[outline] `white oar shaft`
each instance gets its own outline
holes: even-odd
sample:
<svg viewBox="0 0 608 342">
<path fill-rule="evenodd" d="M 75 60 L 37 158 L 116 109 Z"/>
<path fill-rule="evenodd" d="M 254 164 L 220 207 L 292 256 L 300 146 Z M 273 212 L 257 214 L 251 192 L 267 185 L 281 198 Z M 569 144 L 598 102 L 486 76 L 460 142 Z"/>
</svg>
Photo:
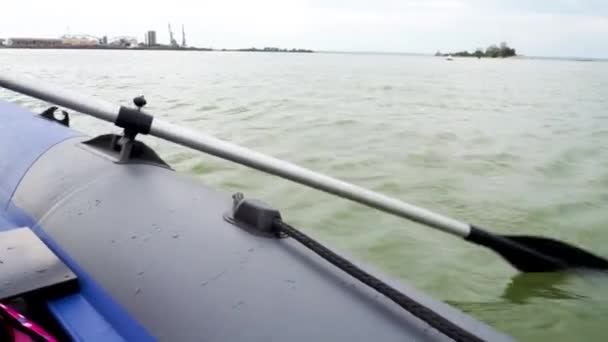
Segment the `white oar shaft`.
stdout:
<svg viewBox="0 0 608 342">
<path fill-rule="evenodd" d="M 472 229 L 468 224 L 446 217 L 387 196 L 301 167 L 239 146 L 213 137 L 166 122 L 156 118 L 152 122 L 149 134 L 160 138 L 275 175 L 378 209 L 382 211 L 422 223 L 446 232 L 462 237 L 467 237 Z M 0 75 L 0 86 L 43 100 L 57 104 L 113 123 L 117 118 L 120 107 L 103 101 L 64 91 L 59 91 L 58 87 L 45 86 L 39 83 Z"/>
<path fill-rule="evenodd" d="M 23 77 L 18 78 L 5 75 L 4 73 L 0 73 L 0 86 L 36 98 L 84 113 L 112 123 L 116 120 L 120 106 L 112 104 L 102 100 L 88 96 L 71 92 L 59 86 L 47 84 L 37 80 L 28 79 Z"/>
</svg>

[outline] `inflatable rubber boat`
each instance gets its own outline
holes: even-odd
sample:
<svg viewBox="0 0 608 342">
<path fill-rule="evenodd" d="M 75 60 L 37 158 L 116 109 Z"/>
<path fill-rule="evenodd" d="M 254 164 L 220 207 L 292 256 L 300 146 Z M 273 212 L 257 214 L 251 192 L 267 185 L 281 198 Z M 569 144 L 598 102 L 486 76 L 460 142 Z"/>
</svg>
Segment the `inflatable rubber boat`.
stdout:
<svg viewBox="0 0 608 342">
<path fill-rule="evenodd" d="M 32 113 L 14 104 L 0 101 L 0 271 L 0 301 L 19 312 L 57 340 L 94 341 L 397 341 L 511 341 L 509 337 L 446 304 L 424 294 L 407 284 L 390 278 L 361 263 L 347 260 L 282 221 L 279 211 L 255 198 L 255 194 L 227 194 L 174 171 L 152 149 L 136 139 L 137 133 L 148 134 L 150 119 L 138 116 L 145 102 L 140 98 L 134 102 L 140 109 L 120 107 L 116 124 L 125 128 L 124 134 L 89 137 L 69 127 L 69 117 L 58 115 L 55 106 L 42 113 Z M 46 99 L 86 112 L 106 113 L 90 102 L 78 107 L 56 98 Z M 44 334 L 25 330 L 32 339 L 45 340 Z M 188 132 L 182 132 L 181 141 L 189 140 Z M 323 189 L 323 178 L 315 187 Z M 437 225 L 453 223 L 439 220 Z M 272 165 L 264 168 L 273 174 Z"/>
<path fill-rule="evenodd" d="M 235 201 L 231 195 L 208 187 L 196 180 L 177 174 L 151 150 L 142 144 L 135 147 L 137 157 L 120 163 L 118 152 L 110 148 L 114 136 L 88 137 L 53 120 L 36 115 L 12 104 L 0 102 L 0 222 L 1 269 L 13 269 L 1 273 L 3 301 L 20 297 L 34 302 L 30 319 L 41 316 L 39 311 L 48 311 L 43 321 L 54 320 L 50 331 L 77 341 L 310 341 L 396 341 L 451 340 L 446 336 L 339 270 L 291 239 L 258 234 L 225 219 L 233 210 Z M 494 341 L 508 339 L 478 321 L 403 284 L 393 282 L 394 286 L 463 329 L 483 339 Z"/>
</svg>

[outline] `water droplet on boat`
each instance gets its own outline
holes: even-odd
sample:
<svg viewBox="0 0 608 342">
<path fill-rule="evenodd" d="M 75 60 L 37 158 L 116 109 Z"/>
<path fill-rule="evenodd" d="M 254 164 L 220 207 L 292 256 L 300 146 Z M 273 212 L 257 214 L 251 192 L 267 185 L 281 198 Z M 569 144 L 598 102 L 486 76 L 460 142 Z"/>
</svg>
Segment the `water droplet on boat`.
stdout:
<svg viewBox="0 0 608 342">
<path fill-rule="evenodd" d="M 131 238 L 131 239 L 135 239 L 138 237 L 136 235 L 132 235 Z"/>
<path fill-rule="evenodd" d="M 252 248 L 251 248 L 247 251 L 250 252 L 252 252 L 256 249 Z"/>
<path fill-rule="evenodd" d="M 47 271 L 47 269 L 40 269 L 35 271 L 38 273 L 43 273 Z"/>
<path fill-rule="evenodd" d="M 15 247 L 7 247 L 7 250 L 14 250 Z"/>
<path fill-rule="evenodd" d="M 82 215 L 82 212 L 78 212 L 77 215 L 80 216 Z"/>
<path fill-rule="evenodd" d="M 145 272 L 141 271 L 137 273 L 139 274 L 138 275 L 140 276 L 144 274 L 144 273 Z"/>
<path fill-rule="evenodd" d="M 64 277 L 66 279 L 70 278 L 70 275 L 69 274 L 65 274 Z"/>
<path fill-rule="evenodd" d="M 114 244 L 115 242 L 114 238 L 113 240 L 112 238 L 111 243 Z"/>
<path fill-rule="evenodd" d="M 136 288 L 135 291 L 136 296 L 137 294 L 141 293 L 141 288 Z"/>
<path fill-rule="evenodd" d="M 201 284 L 201 287 L 203 287 L 207 285 L 209 283 L 207 281 L 203 281 Z"/>
<path fill-rule="evenodd" d="M 100 205 L 99 204 L 102 202 L 99 200 L 95 200 L 95 205 L 96 207 Z"/>
<path fill-rule="evenodd" d="M 239 301 L 234 305 L 233 304 L 232 309 L 236 309 L 238 307 L 244 304 L 245 302 L 241 300 Z"/>
<path fill-rule="evenodd" d="M 3 260 L 0 260 L 0 264 L 4 264 Z"/>
<path fill-rule="evenodd" d="M 171 236 L 175 239 L 177 239 L 179 236 L 179 234 L 174 234 Z"/>
</svg>

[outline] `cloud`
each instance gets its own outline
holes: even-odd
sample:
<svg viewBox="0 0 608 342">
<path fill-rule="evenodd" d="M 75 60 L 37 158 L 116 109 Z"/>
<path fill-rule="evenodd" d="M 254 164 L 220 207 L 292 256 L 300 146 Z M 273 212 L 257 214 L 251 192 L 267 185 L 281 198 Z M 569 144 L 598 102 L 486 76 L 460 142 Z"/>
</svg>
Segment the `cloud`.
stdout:
<svg viewBox="0 0 608 342">
<path fill-rule="evenodd" d="M 583 15 L 604 16 L 608 16 L 608 2 L 604 0 L 536 0 L 532 1 L 522 0 L 488 0 L 483 2 L 485 6 L 498 10 L 522 14 L 552 14 L 572 16 Z"/>
</svg>

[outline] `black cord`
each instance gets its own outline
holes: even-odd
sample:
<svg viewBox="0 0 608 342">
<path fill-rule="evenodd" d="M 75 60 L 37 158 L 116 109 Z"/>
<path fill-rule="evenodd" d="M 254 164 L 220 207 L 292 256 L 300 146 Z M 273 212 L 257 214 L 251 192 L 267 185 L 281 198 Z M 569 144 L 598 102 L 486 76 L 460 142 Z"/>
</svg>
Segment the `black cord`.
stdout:
<svg viewBox="0 0 608 342">
<path fill-rule="evenodd" d="M 293 238 L 332 264 L 388 298 L 413 315 L 450 338 L 456 341 L 469 341 L 482 342 L 484 340 L 457 325 L 434 311 L 411 298 L 377 278 L 363 270 L 346 259 L 335 253 L 315 240 L 279 219 L 274 219 L 273 226 L 278 234 L 285 234 Z"/>
</svg>

